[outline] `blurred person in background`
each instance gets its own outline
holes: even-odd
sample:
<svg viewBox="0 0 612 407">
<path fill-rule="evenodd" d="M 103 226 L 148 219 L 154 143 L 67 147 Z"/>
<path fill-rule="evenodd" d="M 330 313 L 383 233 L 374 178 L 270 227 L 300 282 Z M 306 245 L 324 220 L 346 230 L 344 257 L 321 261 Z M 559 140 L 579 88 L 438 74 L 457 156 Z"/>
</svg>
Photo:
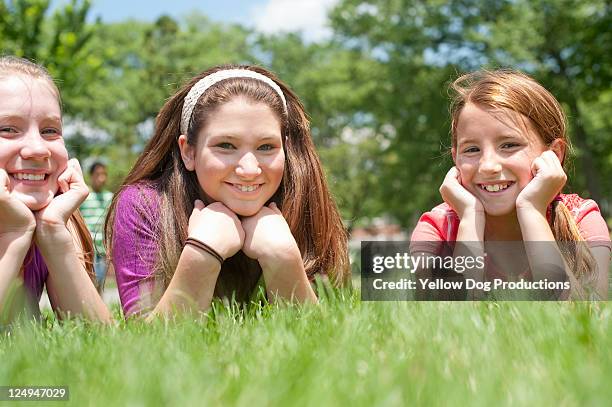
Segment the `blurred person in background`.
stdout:
<svg viewBox="0 0 612 407">
<path fill-rule="evenodd" d="M 99 286 L 102 287 L 107 273 L 106 252 L 103 243 L 103 229 L 104 221 L 108 208 L 112 201 L 113 193 L 104 189 L 107 179 L 107 174 L 106 165 L 99 161 L 95 161 L 90 167 L 89 171 L 91 188 L 89 195 L 81 205 L 80 210 L 93 239 L 95 248 L 94 259 L 94 267 L 97 281 Z"/>
</svg>

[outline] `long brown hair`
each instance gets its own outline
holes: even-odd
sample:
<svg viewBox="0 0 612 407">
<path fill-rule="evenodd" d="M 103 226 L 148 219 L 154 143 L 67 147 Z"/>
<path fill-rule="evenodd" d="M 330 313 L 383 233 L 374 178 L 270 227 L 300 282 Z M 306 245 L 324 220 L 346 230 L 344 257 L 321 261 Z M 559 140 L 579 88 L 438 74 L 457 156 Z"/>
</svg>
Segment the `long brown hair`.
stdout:
<svg viewBox="0 0 612 407">
<path fill-rule="evenodd" d="M 554 96 L 534 79 L 523 73 L 513 70 L 502 69 L 493 71 L 482 70 L 464 75 L 456 79 L 450 86 L 453 97 L 451 103 L 451 114 L 452 118 L 451 131 L 452 146 L 456 147 L 458 119 L 463 108 L 468 102 L 491 109 L 508 109 L 518 113 L 527 118 L 544 144 L 549 147 L 555 140 L 563 140 L 566 152 L 562 164 L 566 171 L 567 155 L 572 153 L 571 143 L 567 134 L 566 117 L 561 106 Z M 556 241 L 561 242 L 560 249 L 576 279 L 585 285 L 593 284 L 595 276 L 595 261 L 585 243 L 567 244 L 567 242 L 584 242 L 577 225 L 567 207 L 562 201 L 555 199 L 552 203 L 550 225 Z"/>
<path fill-rule="evenodd" d="M 2 56 L 0 59 L 0 78 L 9 75 L 19 75 L 46 81 L 57 98 L 61 110 L 61 99 L 59 90 L 48 71 L 43 67 L 26 59 L 10 56 Z M 84 262 L 87 273 L 98 289 L 100 290 L 96 279 L 93 267 L 93 242 L 84 220 L 78 208 L 70 217 L 69 222 L 77 233 L 83 251 L 81 261 Z"/>
<path fill-rule="evenodd" d="M 154 135 L 137 160 L 111 204 L 105 226 L 107 252 L 112 256 L 113 228 L 117 203 L 123 189 L 132 184 L 147 183 L 160 193 L 158 253 L 154 271 L 167 287 L 173 275 L 187 235 L 188 221 L 196 199 L 206 200 L 195 173 L 187 170 L 182 160 L 177 141 L 180 134 L 180 121 L 184 100 L 189 91 L 200 79 L 222 69 L 248 69 L 269 77 L 280 87 L 286 99 L 287 107 L 286 114 L 280 97 L 272 88 L 261 81 L 248 78 L 232 78 L 216 83 L 201 96 L 194 109 L 187 133 L 187 142 L 195 146 L 199 132 L 218 107 L 239 96 L 269 106 L 280 120 L 286 159 L 281 185 L 272 199 L 277 203 L 286 220 L 302 254 L 305 270 L 310 278 L 318 273 L 327 274 L 334 285 L 344 285 L 349 279 L 347 235 L 336 206 L 330 195 L 325 178 L 310 132 L 310 125 L 303 106 L 295 94 L 270 72 L 260 67 L 231 65 L 214 67 L 195 76 L 166 102 L 157 116 Z M 262 272 L 258 262 L 249 258 L 241 252 L 224 262 L 215 291 L 215 296 L 233 295 L 240 300 L 247 299 Z"/>
</svg>

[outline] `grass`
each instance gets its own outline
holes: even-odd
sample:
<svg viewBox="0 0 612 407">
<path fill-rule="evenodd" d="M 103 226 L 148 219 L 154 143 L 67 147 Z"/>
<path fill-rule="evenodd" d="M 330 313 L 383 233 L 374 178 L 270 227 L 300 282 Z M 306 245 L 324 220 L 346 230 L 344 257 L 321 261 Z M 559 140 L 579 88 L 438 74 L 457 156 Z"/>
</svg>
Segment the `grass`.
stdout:
<svg viewBox="0 0 612 407">
<path fill-rule="evenodd" d="M 186 317 L 170 322 L 157 321 L 150 325 L 137 321 L 122 322 L 110 328 L 73 319 L 60 323 L 48 312 L 40 323 L 30 322 L 19 324 L 0 336 L 0 385 L 69 385 L 71 405 L 95 405 L 298 405 L 476 405 L 606 405 L 612 398 L 612 306 L 608 303 L 543 303 L 515 302 L 485 303 L 414 302 L 360 303 L 358 293 L 345 292 L 323 298 L 319 306 L 253 305 L 246 309 L 219 303 L 209 315 L 191 319 Z"/>
</svg>

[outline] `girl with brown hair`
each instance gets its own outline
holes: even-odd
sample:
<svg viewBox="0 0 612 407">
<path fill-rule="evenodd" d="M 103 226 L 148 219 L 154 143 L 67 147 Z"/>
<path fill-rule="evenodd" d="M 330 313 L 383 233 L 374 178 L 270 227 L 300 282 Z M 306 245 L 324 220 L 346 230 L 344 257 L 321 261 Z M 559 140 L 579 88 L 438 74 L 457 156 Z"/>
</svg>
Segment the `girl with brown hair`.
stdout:
<svg viewBox="0 0 612 407">
<path fill-rule="evenodd" d="M 157 117 L 155 133 L 114 198 L 106 223 L 106 241 L 114 267 L 125 316 L 146 313 L 166 315 L 175 311 L 201 311 L 209 308 L 213 297 L 232 297 L 238 301 L 248 301 L 262 277 L 268 297 L 307 302 L 318 301 L 310 284 L 315 275 L 326 275 L 336 287 L 347 283 L 349 276 L 346 234 L 340 216 L 328 190 L 320 163 L 310 133 L 309 123 L 301 103 L 292 91 L 267 70 L 252 66 L 223 66 L 210 69 L 193 78 L 165 103 Z"/>
<path fill-rule="evenodd" d="M 10 320 L 25 307 L 36 314 L 42 291 L 45 285 L 53 308 L 59 316 L 69 313 L 97 320 L 110 321 L 110 314 L 95 288 L 92 261 L 92 241 L 78 208 L 89 193 L 77 159 L 69 160 L 62 135 L 62 124 L 59 92 L 48 72 L 42 67 L 24 59 L 8 56 L 0 58 L 0 321 Z"/>
<path fill-rule="evenodd" d="M 451 129 L 452 155 L 455 165 L 446 176 L 439 190 L 445 203 L 424 214 L 413 232 L 413 251 L 432 252 L 436 242 L 462 242 L 466 244 L 455 246 L 454 254 L 484 255 L 486 245 L 502 240 L 497 258 L 487 249 L 487 270 L 472 270 L 469 277 L 480 280 L 511 279 L 534 281 L 562 281 L 564 289 L 554 291 L 557 298 L 607 298 L 610 257 L 610 241 L 608 229 L 595 202 L 572 194 L 560 194 L 567 178 L 563 167 L 572 146 L 566 132 L 566 118 L 560 105 L 551 93 L 527 75 L 513 70 L 483 71 L 463 75 L 450 86 L 455 95 L 451 105 L 452 125 Z M 512 241 L 521 242 L 519 253 L 509 249 Z"/>
</svg>

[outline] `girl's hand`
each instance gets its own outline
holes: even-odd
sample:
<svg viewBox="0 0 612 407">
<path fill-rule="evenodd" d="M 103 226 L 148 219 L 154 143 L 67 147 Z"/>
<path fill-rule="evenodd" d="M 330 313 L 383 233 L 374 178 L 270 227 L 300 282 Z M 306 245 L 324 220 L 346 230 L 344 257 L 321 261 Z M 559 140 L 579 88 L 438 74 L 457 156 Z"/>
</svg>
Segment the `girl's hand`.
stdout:
<svg viewBox="0 0 612 407">
<path fill-rule="evenodd" d="M 30 209 L 21 201 L 11 196 L 10 179 L 5 170 L 0 168 L 0 235 L 11 234 L 18 234 L 33 233 L 36 227 L 36 220 L 34 215 Z"/>
<path fill-rule="evenodd" d="M 196 200 L 189 220 L 188 231 L 188 236 L 204 242 L 212 248 L 225 259 L 232 256 L 242 248 L 245 237 L 245 233 L 239 220 L 235 213 L 228 208 L 221 202 L 216 202 L 206 206 L 201 200 Z"/>
<path fill-rule="evenodd" d="M 261 263 L 276 259 L 284 259 L 285 257 L 298 256 L 301 260 L 301 256 L 295 240 L 285 219 L 275 203 L 271 203 L 269 207 L 263 206 L 257 214 L 243 219 L 242 223 L 245 233 L 245 241 L 242 250 L 249 257 L 257 260 Z"/>
<path fill-rule="evenodd" d="M 448 172 L 439 190 L 443 199 L 458 215 L 461 220 L 465 214 L 470 211 L 476 214 L 484 214 L 484 208 L 481 202 L 461 184 L 460 172 L 454 165 Z"/>
<path fill-rule="evenodd" d="M 89 190 L 84 181 L 81 168 L 77 159 L 70 159 L 65 170 L 58 178 L 58 184 L 61 194 L 57 195 L 46 207 L 36 212 L 37 236 L 41 229 L 49 227 L 53 228 L 58 227 L 65 227 L 71 215 L 78 209 L 80 205 L 88 196 Z"/>
<path fill-rule="evenodd" d="M 567 179 L 567 177 L 557 156 L 553 151 L 547 150 L 534 160 L 531 167 L 534 177 L 519 194 L 516 201 L 517 210 L 524 209 L 535 209 L 544 214 L 548 206 L 562 189 Z"/>
</svg>

